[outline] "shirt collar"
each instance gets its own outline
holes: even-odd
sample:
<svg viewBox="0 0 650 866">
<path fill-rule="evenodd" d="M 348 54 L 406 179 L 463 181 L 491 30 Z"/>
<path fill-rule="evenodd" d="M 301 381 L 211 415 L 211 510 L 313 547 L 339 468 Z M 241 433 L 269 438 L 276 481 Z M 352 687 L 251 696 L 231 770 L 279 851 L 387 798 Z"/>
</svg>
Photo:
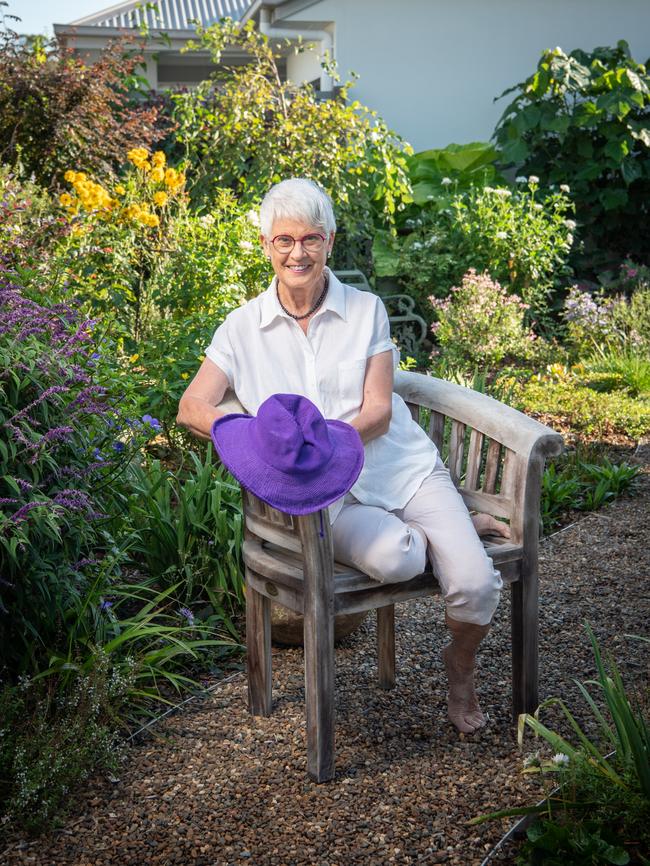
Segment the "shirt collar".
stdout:
<svg viewBox="0 0 650 866">
<path fill-rule="evenodd" d="M 344 320 L 346 319 L 346 302 L 344 286 L 330 269 L 326 268 L 329 278 L 329 288 L 325 299 L 321 307 L 315 315 L 318 316 L 327 310 L 331 310 Z M 276 279 L 275 276 L 268 288 L 261 296 L 261 309 L 260 328 L 264 328 L 273 322 L 277 317 L 290 318 L 282 309 L 279 303 L 276 291 Z"/>
</svg>

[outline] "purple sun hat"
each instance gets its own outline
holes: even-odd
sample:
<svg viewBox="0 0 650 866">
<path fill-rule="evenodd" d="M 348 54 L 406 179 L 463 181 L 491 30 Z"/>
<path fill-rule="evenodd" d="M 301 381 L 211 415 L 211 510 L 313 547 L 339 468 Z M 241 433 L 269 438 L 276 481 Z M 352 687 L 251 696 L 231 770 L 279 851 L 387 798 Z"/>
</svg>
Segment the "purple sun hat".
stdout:
<svg viewBox="0 0 650 866">
<path fill-rule="evenodd" d="M 346 494 L 358 478 L 364 462 L 364 448 L 358 432 L 346 422 L 325 419 L 315 405 L 307 398 L 293 394 L 274 394 L 260 405 L 257 415 L 231 414 L 216 419 L 211 428 L 212 440 L 222 461 L 231 473 L 246 489 L 271 506 L 291 515 L 305 515 L 326 507 Z"/>
</svg>

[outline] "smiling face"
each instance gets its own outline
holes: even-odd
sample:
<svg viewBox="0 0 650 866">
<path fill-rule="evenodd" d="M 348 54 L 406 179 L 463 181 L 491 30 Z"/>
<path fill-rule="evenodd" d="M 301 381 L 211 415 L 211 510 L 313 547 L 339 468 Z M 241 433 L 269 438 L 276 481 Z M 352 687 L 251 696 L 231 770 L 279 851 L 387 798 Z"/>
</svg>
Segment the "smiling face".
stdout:
<svg viewBox="0 0 650 866">
<path fill-rule="evenodd" d="M 287 290 L 291 295 L 306 296 L 308 300 L 323 287 L 322 277 L 328 254 L 334 242 L 334 232 L 328 237 L 319 252 L 309 252 L 303 248 L 302 244 L 297 242 L 289 253 L 279 253 L 270 241 L 279 235 L 289 235 L 296 239 L 312 234 L 326 234 L 321 228 L 299 220 L 284 218 L 274 221 L 270 237 L 261 236 L 265 252 L 269 255 L 273 268 L 281 287 Z"/>
</svg>

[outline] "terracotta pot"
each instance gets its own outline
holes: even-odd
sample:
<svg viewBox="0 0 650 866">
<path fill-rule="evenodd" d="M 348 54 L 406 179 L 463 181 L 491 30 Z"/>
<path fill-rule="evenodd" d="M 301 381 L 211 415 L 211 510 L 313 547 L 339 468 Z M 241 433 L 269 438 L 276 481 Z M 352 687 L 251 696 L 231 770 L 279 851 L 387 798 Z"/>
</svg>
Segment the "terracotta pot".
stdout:
<svg viewBox="0 0 650 866">
<path fill-rule="evenodd" d="M 271 609 L 271 633 L 273 643 L 282 646 L 299 646 L 303 644 L 303 616 L 272 602 Z M 356 630 L 366 617 L 368 612 L 364 611 L 359 613 L 347 614 L 341 614 L 335 617 L 335 630 L 334 638 L 336 642 Z"/>
</svg>

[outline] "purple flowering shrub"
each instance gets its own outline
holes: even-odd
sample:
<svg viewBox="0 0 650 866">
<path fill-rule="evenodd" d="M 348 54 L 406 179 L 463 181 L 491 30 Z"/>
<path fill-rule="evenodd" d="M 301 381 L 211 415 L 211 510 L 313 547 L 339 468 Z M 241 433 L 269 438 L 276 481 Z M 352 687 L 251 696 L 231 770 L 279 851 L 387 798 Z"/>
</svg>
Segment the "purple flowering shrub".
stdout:
<svg viewBox="0 0 650 866">
<path fill-rule="evenodd" d="M 602 289 L 592 292 L 578 285 L 572 287 L 564 303 L 563 316 L 567 329 L 567 341 L 577 356 L 590 355 L 605 348 L 615 351 L 629 351 L 647 356 L 650 352 L 650 269 L 627 261 L 620 265 L 618 278 Z"/>
<path fill-rule="evenodd" d="M 118 567 L 113 534 L 123 497 L 114 481 L 130 458 L 130 452 L 148 437 L 153 424 L 128 425 L 125 415 L 133 399 L 118 391 L 105 373 L 108 366 L 96 344 L 95 323 L 80 316 L 73 307 L 63 304 L 46 307 L 26 296 L 7 268 L 0 268 L 0 533 L 0 626 L 1 666 L 11 674 L 37 669 L 44 650 L 51 651 L 66 638 L 64 623 L 86 591 L 109 551 L 114 560 L 113 571 Z M 103 579 L 111 580 L 110 568 Z"/>
<path fill-rule="evenodd" d="M 451 364 L 467 369 L 477 366 L 489 366 L 497 364 L 505 358 L 516 359 L 530 357 L 536 337 L 524 324 L 524 317 L 528 306 L 515 294 L 510 294 L 486 272 L 479 274 L 471 268 L 463 278 L 460 286 L 453 287 L 449 296 L 442 300 L 431 296 L 430 301 L 437 313 L 438 321 L 433 324 L 432 328 L 444 359 Z"/>
</svg>

